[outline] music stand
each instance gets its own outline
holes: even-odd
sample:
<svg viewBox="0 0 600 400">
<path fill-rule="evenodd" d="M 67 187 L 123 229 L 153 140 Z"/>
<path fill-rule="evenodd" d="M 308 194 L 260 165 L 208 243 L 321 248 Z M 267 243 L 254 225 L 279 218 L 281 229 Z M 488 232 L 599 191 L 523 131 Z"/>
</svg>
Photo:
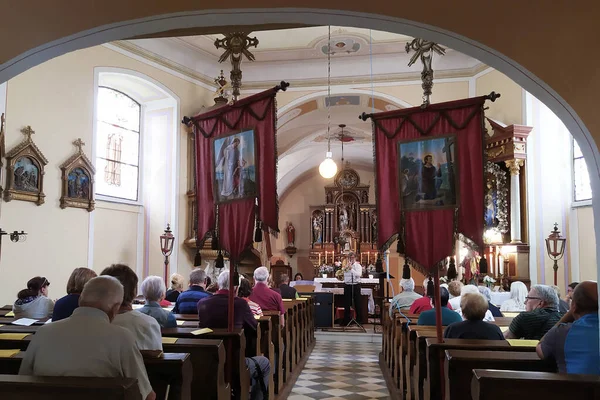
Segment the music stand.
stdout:
<svg viewBox="0 0 600 400">
<path fill-rule="evenodd" d="M 351 274 L 352 287 L 351 300 L 351 308 L 354 308 L 354 315 L 353 317 L 351 313 L 351 319 L 348 323 L 343 329 L 345 331 L 353 322 L 366 334 L 366 330 L 355 318 L 358 313 L 354 299 L 354 292 L 355 288 L 354 279 L 354 275 L 352 269 L 349 271 Z M 356 283 L 359 285 L 359 296 L 361 296 L 360 287 L 360 283 Z"/>
</svg>

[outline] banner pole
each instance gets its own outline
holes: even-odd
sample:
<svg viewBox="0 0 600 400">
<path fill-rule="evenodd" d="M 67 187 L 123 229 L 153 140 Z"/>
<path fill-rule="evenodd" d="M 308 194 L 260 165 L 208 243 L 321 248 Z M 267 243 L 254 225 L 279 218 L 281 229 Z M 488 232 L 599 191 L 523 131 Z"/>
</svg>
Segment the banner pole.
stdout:
<svg viewBox="0 0 600 400">
<path fill-rule="evenodd" d="M 442 322 L 442 318 L 441 311 L 442 313 L 440 283 L 439 279 L 440 269 L 438 263 L 434 267 L 434 289 L 435 305 L 436 323 L 436 327 L 437 339 L 438 343 L 443 343 Z M 441 399 L 445 398 L 445 393 L 444 361 L 444 352 L 440 350 L 440 387 Z"/>
<path fill-rule="evenodd" d="M 231 333 L 234 328 L 234 299 L 235 295 L 234 290 L 235 286 L 234 281 L 234 260 L 230 258 L 229 274 L 229 282 L 228 305 L 228 324 L 227 331 Z"/>
</svg>

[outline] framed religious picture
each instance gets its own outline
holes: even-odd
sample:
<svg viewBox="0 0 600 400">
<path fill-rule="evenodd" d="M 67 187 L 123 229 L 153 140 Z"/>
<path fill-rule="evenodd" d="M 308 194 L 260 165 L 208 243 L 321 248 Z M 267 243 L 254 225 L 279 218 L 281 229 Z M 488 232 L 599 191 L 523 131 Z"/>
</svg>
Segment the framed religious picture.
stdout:
<svg viewBox="0 0 600 400">
<path fill-rule="evenodd" d="M 212 139 L 213 155 L 213 183 L 215 204 L 218 204 L 250 198 L 254 198 L 258 195 L 257 172 L 256 146 L 254 129 L 247 129 L 240 132 L 232 133 L 227 135 Z"/>
<path fill-rule="evenodd" d="M 7 166 L 7 184 L 4 195 L 6 201 L 17 200 L 29 201 L 34 202 L 38 205 L 43 205 L 45 196 L 43 189 L 44 168 L 48 161 L 30 137 L 35 133 L 29 125 L 20 131 L 27 137 L 22 142 L 6 154 Z"/>
<path fill-rule="evenodd" d="M 62 193 L 59 206 L 63 209 L 67 207 L 84 208 L 89 212 L 93 211 L 95 207 L 94 192 L 94 180 L 95 168 L 91 162 L 84 153 L 82 147 L 86 144 L 79 138 L 72 143 L 79 149 L 67 161 L 60 166 L 62 173 Z"/>
<path fill-rule="evenodd" d="M 414 140 L 399 142 L 399 179 L 400 195 L 402 210 L 407 211 L 416 211 L 457 207 L 459 194 L 457 180 L 456 135 L 446 135 Z"/>
</svg>

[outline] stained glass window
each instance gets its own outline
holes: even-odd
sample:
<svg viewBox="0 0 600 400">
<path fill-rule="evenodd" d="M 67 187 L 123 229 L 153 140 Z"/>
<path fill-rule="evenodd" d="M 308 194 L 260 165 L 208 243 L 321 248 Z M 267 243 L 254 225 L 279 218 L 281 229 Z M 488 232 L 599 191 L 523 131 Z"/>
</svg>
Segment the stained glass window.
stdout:
<svg viewBox="0 0 600 400">
<path fill-rule="evenodd" d="M 97 110 L 96 147 L 97 151 L 96 164 L 97 175 L 96 182 L 96 194 L 134 201 L 138 200 L 139 163 L 141 105 L 121 92 L 105 87 L 98 87 Z"/>
<path fill-rule="evenodd" d="M 592 199 L 592 193 L 589 175 L 586 163 L 583 157 L 583 155 L 579 146 L 575 140 L 573 140 L 573 154 L 574 188 L 574 201 L 576 202 L 590 200 Z"/>
</svg>

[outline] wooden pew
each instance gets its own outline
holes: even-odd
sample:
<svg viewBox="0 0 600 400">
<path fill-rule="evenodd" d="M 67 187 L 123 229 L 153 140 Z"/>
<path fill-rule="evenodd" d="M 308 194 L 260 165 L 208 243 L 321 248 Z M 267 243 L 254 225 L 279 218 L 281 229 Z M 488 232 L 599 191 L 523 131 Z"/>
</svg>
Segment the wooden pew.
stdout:
<svg viewBox="0 0 600 400">
<path fill-rule="evenodd" d="M 225 382 L 225 371 L 226 353 L 224 345 L 221 340 L 207 339 L 189 339 L 179 338 L 176 343 L 163 343 L 163 351 L 168 352 L 189 353 L 192 367 L 191 388 L 192 399 L 203 398 L 213 400 L 230 400 L 231 396 L 231 388 L 229 384 Z"/>
<path fill-rule="evenodd" d="M 555 372 L 556 366 L 552 363 L 545 360 L 541 360 L 535 352 L 527 352 L 482 351 L 478 349 L 476 350 L 445 350 L 445 396 L 446 400 L 472 400 L 470 385 L 474 369 L 491 369 L 548 372 Z"/>
<path fill-rule="evenodd" d="M 425 360 L 424 356 L 419 355 L 419 348 L 417 335 L 420 331 L 421 342 L 424 343 L 424 338 L 435 336 L 435 327 L 427 326 L 409 325 L 407 328 L 407 350 L 405 368 L 405 377 L 407 398 L 412 399 L 419 399 L 419 393 L 422 388 L 422 383 L 424 379 L 424 373 L 419 374 L 419 371 L 425 372 L 425 368 L 423 364 Z M 420 356 L 422 359 L 419 364 Z"/>
<path fill-rule="evenodd" d="M 228 383 L 229 383 L 233 391 L 240 394 L 241 400 L 247 400 L 249 396 L 250 380 L 249 371 L 245 364 L 246 350 L 246 340 L 242 329 L 234 330 L 234 332 L 229 332 L 225 329 L 214 329 L 212 332 L 201 335 L 203 339 L 215 339 L 222 340 L 224 344 L 226 352 L 231 351 L 226 358 L 225 371 L 230 369 L 227 363 L 232 362 L 231 370 L 235 372 Z M 191 339 L 199 337 L 191 333 L 198 328 L 181 328 L 162 328 L 162 333 L 163 337 L 173 337 Z"/>
<path fill-rule="evenodd" d="M 87 400 L 140 400 L 141 396 L 136 379 L 128 378 L 64 377 L 42 377 L 11 375 L 0 375 L 0 392 L 3 400 L 40 399 L 48 398 L 48 394 L 52 393 L 52 398 L 64 400 L 78 400 L 83 398 Z"/>
<path fill-rule="evenodd" d="M 269 377 L 269 398 L 274 400 L 275 390 L 274 378 L 275 372 L 275 352 L 272 340 L 272 333 L 271 316 L 263 316 L 258 319 L 258 329 L 261 333 L 261 339 L 260 343 L 256 342 L 260 345 L 259 353 L 268 358 L 271 366 L 271 373 Z"/>
<path fill-rule="evenodd" d="M 271 318 L 271 337 L 274 349 L 274 369 L 273 369 L 275 388 L 275 393 L 280 393 L 283 388 L 285 372 L 284 371 L 285 360 L 284 353 L 284 344 L 283 333 L 284 329 L 281 328 L 279 316 L 279 312 L 273 311 L 265 311 L 263 316 Z"/>
<path fill-rule="evenodd" d="M 424 399 L 437 399 L 441 398 L 441 386 L 444 382 L 440 382 L 440 357 L 445 357 L 445 350 L 463 350 L 486 351 L 509 352 L 535 352 L 535 347 L 511 346 L 506 340 L 481 340 L 459 339 L 444 339 L 444 343 L 439 343 L 436 337 L 425 338 L 426 367 L 425 372 L 426 378 L 423 385 L 424 395 Z"/>
<path fill-rule="evenodd" d="M 600 398 L 600 376 L 588 375 L 559 374 L 555 373 L 515 371 L 483 370 L 477 369 L 473 371 L 471 386 L 472 400 L 494 400 L 519 399 L 527 396 L 539 399 L 566 399 L 574 397 L 578 400 L 596 400 Z"/>
<path fill-rule="evenodd" d="M 192 375 L 192 366 L 190 355 L 186 353 L 166 353 L 158 357 L 144 357 L 144 362 L 150 383 L 157 396 L 157 399 L 165 399 L 168 391 L 169 394 L 168 400 L 188 400 L 192 399 L 191 389 Z M 12 357 L 7 357 L 0 358 L 0 374 L 7 375 L 18 375 L 19 370 L 22 361 L 25 355 L 24 351 L 21 352 Z"/>
</svg>

